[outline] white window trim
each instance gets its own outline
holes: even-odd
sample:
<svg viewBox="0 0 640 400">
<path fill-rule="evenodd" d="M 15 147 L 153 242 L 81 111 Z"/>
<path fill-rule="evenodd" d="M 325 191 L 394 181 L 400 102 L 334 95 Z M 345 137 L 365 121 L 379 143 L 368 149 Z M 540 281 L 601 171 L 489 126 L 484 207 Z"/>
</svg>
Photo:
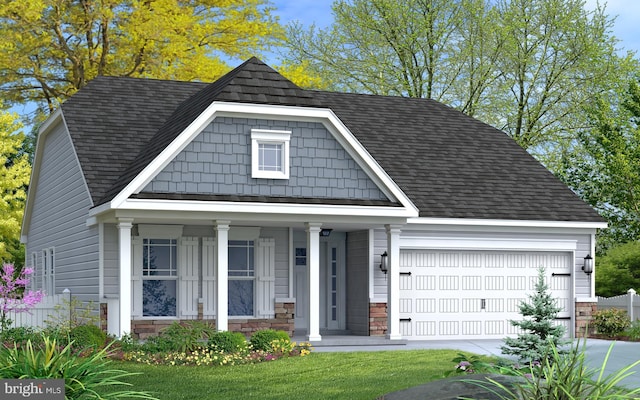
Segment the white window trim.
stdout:
<svg viewBox="0 0 640 400">
<path fill-rule="evenodd" d="M 164 233 L 154 233 L 149 237 L 145 237 L 139 236 L 141 249 L 140 256 L 141 256 L 140 265 L 139 288 L 140 298 L 132 301 L 140 301 L 140 316 L 134 315 L 135 319 L 146 320 L 179 320 L 181 315 L 180 303 L 180 292 L 179 255 L 180 257 L 179 250 L 180 244 L 178 238 L 176 237 L 177 231 L 169 232 L 165 231 Z M 144 239 L 150 240 L 157 239 L 163 239 L 176 240 L 176 275 L 166 276 L 154 276 L 144 275 L 144 265 L 141 261 L 145 258 L 142 253 L 144 250 Z M 161 280 L 176 281 L 176 316 L 145 316 L 143 309 L 143 299 L 144 295 L 143 282 L 151 280 Z M 145 227 L 149 228 L 153 227 L 156 228 L 160 225 L 146 225 Z M 180 234 L 182 230 L 182 226 L 179 226 Z M 177 226 L 165 226 L 168 227 L 174 227 L 175 230 Z M 162 237 L 155 237 L 159 235 Z"/>
<path fill-rule="evenodd" d="M 289 179 L 290 153 L 290 143 L 291 131 L 255 129 L 251 129 L 251 147 L 252 169 L 252 178 L 279 179 Z M 259 168 L 259 144 L 279 144 L 283 146 L 282 157 L 282 171 L 264 171 Z"/>
<path fill-rule="evenodd" d="M 257 315 L 257 311 L 258 307 L 257 300 L 258 300 L 257 291 L 258 273 L 256 264 L 258 255 L 257 252 L 257 244 L 258 246 L 257 238 L 250 238 L 244 237 L 244 239 L 240 233 L 239 237 L 233 238 L 234 239 L 228 238 L 229 241 L 249 241 L 253 242 L 252 248 L 253 254 L 254 265 L 253 266 L 253 276 L 230 276 L 228 270 L 227 277 L 227 282 L 234 280 L 248 280 L 253 281 L 253 315 L 231 315 L 228 311 L 228 319 L 255 319 Z M 227 242 L 227 246 L 230 247 L 228 244 Z"/>
</svg>

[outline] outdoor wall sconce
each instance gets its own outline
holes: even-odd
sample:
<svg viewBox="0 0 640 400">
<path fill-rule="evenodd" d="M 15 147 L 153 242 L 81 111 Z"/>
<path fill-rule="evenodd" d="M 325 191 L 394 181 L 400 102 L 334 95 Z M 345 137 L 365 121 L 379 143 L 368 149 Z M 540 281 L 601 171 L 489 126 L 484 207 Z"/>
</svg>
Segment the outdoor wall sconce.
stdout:
<svg viewBox="0 0 640 400">
<path fill-rule="evenodd" d="M 381 262 L 379 266 L 380 270 L 386 275 L 388 271 L 387 264 L 387 259 L 388 255 L 386 251 L 381 255 Z"/>
<path fill-rule="evenodd" d="M 320 234 L 321 237 L 329 237 L 332 231 L 332 229 L 321 229 Z"/>
<path fill-rule="evenodd" d="M 584 266 L 583 264 L 582 269 L 586 275 L 591 275 L 593 271 L 593 258 L 592 258 L 589 253 L 585 258 L 584 256 Z"/>
</svg>

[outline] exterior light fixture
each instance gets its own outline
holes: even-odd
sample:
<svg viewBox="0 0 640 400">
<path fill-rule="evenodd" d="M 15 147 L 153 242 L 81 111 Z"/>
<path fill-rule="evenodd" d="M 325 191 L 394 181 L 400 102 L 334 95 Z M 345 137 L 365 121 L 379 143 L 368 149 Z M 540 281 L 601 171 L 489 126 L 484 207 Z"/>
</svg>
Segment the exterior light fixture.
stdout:
<svg viewBox="0 0 640 400">
<path fill-rule="evenodd" d="M 381 255 L 381 262 L 379 266 L 380 270 L 386 275 L 388 271 L 387 264 L 387 259 L 388 255 L 386 251 Z"/>
<path fill-rule="evenodd" d="M 320 234 L 321 237 L 329 237 L 332 231 L 332 229 L 321 229 Z"/>
<path fill-rule="evenodd" d="M 593 258 L 592 258 L 589 253 L 585 258 L 584 256 L 584 266 L 583 264 L 582 269 L 586 275 L 591 275 L 593 271 Z"/>
</svg>

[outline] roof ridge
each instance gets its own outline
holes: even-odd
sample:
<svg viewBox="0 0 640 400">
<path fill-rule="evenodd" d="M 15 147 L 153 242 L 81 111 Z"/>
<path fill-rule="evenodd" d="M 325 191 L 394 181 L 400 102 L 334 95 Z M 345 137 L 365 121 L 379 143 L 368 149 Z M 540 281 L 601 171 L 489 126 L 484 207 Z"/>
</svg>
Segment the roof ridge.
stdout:
<svg viewBox="0 0 640 400">
<path fill-rule="evenodd" d="M 310 94 L 296 85 L 259 59 L 253 56 L 215 81 L 208 84 L 200 90 L 180 103 L 164 123 L 149 140 L 148 144 L 143 147 L 113 186 L 104 195 L 97 204 L 101 204 L 112 199 L 138 174 L 170 143 L 220 96 L 225 90 L 229 90 L 229 97 L 237 94 L 233 87 L 241 88 L 251 87 L 252 81 L 256 88 L 262 88 L 265 93 L 257 94 L 266 97 L 271 85 L 267 87 L 260 84 L 266 81 L 272 83 L 280 81 L 280 88 L 286 96 L 290 96 L 292 90 L 295 96 L 311 98 Z M 224 99 L 231 102 L 239 99 Z M 252 92 L 250 98 L 256 97 Z M 234 83 L 237 78 L 240 82 Z"/>
</svg>

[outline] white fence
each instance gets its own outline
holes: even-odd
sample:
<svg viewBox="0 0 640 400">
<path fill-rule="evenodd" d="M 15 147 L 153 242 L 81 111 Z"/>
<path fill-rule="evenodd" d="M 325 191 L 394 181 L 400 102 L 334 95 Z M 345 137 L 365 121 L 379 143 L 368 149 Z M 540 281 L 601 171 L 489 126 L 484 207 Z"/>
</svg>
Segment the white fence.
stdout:
<svg viewBox="0 0 640 400">
<path fill-rule="evenodd" d="M 60 312 L 56 309 L 56 305 L 61 304 L 64 299 L 69 299 L 69 294 L 66 293 L 43 297 L 41 302 L 27 312 L 9 312 L 8 317 L 13 321 L 10 327 L 23 327 L 28 326 L 42 328 L 46 326 L 45 321 L 49 320 L 53 317 L 57 316 Z"/>
<path fill-rule="evenodd" d="M 640 319 L 640 295 L 637 295 L 635 289 L 630 289 L 626 294 L 608 298 L 598 297 L 598 301 L 597 306 L 598 310 L 615 308 L 625 310 L 631 321 Z"/>
</svg>

